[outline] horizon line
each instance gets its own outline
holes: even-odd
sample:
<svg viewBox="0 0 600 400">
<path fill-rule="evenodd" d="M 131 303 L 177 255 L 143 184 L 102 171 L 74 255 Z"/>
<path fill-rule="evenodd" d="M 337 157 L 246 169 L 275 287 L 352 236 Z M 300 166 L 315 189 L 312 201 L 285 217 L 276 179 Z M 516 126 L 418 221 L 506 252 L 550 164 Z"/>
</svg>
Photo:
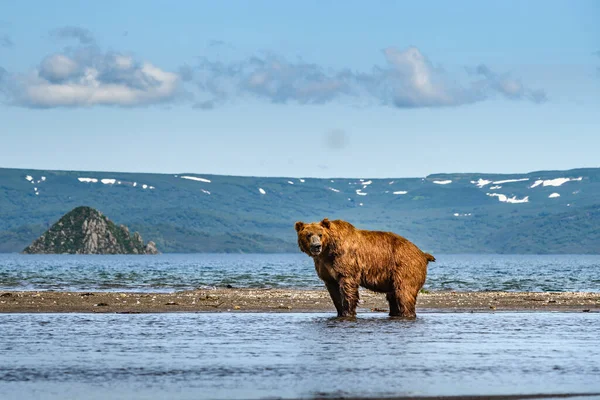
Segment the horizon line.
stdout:
<svg viewBox="0 0 600 400">
<path fill-rule="evenodd" d="M 131 174 L 166 175 L 197 175 L 247 178 L 292 179 L 316 179 L 320 180 L 335 179 L 374 179 L 378 180 L 397 179 L 425 179 L 433 177 L 448 175 L 526 175 L 545 172 L 568 172 L 595 169 L 600 169 L 600 166 L 596 167 L 580 167 L 565 169 L 558 169 L 536 170 L 525 172 L 440 172 L 428 174 L 424 176 L 393 176 L 375 178 L 361 177 L 363 178 L 334 176 L 326 177 L 302 176 L 287 176 L 279 175 L 273 176 L 251 175 L 220 174 L 212 173 L 188 172 L 140 172 L 113 170 L 64 169 L 46 169 L 34 168 L 8 167 L 0 166 L 0 170 L 23 170 L 53 172 L 66 172 L 75 173 L 75 172 Z"/>
</svg>

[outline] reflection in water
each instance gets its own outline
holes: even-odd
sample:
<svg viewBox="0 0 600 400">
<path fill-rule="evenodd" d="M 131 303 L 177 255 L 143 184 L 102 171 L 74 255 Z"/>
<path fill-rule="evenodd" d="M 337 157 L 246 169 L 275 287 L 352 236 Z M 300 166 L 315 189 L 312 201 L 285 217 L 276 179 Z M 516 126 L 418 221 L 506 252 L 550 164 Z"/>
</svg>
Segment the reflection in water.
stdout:
<svg viewBox="0 0 600 400">
<path fill-rule="evenodd" d="M 337 320 L 324 314 L 142 314 L 138 315 L 82 314 L 0 314 L 0 325 L 3 331 L 0 341 L 0 390 L 3 399 L 40 398 L 61 399 L 67 397 L 149 399 L 170 398 L 255 398 L 276 397 L 293 398 L 322 395 L 384 396 L 600 392 L 600 348 L 597 336 L 599 314 L 567 313 L 423 314 L 413 321 L 390 319 L 379 314 L 362 314 L 354 321 Z"/>
</svg>

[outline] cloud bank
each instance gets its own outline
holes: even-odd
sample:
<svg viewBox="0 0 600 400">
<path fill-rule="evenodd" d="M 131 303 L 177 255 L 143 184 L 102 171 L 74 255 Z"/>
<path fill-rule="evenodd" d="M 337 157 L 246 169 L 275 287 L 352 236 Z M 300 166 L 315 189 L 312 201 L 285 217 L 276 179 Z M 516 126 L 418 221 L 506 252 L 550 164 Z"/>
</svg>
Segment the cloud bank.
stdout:
<svg viewBox="0 0 600 400">
<path fill-rule="evenodd" d="M 240 60 L 218 61 L 202 56 L 195 65 L 184 64 L 175 72 L 169 72 L 147 61 L 139 60 L 129 53 L 104 51 L 98 46 L 92 33 L 84 28 L 68 26 L 51 31 L 50 35 L 58 39 L 75 41 L 76 45 L 43 57 L 34 70 L 22 73 L 11 73 L 0 68 L 0 92 L 9 104 L 26 107 L 49 108 L 58 107 L 122 106 L 127 107 L 144 106 L 182 100 L 190 103 L 194 109 L 211 110 L 226 103 L 254 99 L 280 104 L 324 104 L 336 101 L 346 101 L 405 109 L 418 108 L 455 107 L 500 97 L 508 100 L 541 103 L 548 99 L 544 90 L 530 88 L 520 80 L 507 73 L 496 72 L 484 64 L 465 68 L 462 74 L 450 74 L 432 62 L 416 47 L 401 49 L 390 46 L 381 52 L 381 59 L 369 71 L 355 71 L 349 68 L 331 68 L 301 60 L 291 61 L 280 55 L 268 52 L 257 54 Z M 215 40 L 210 46 L 222 46 L 221 42 Z"/>
<path fill-rule="evenodd" d="M 320 65 L 301 61 L 291 62 L 280 56 L 271 53 L 242 60 L 226 63 L 203 58 L 193 71 L 187 70 L 186 77 L 197 84 L 198 92 L 205 97 L 204 102 L 215 104 L 246 96 L 252 96 L 274 103 L 324 104 L 345 97 L 364 99 L 372 103 L 401 108 L 441 107 L 458 106 L 483 101 L 499 95 L 511 100 L 527 100 L 537 103 L 545 102 L 548 98 L 543 90 L 527 88 L 521 81 L 506 74 L 500 74 L 483 65 L 467 68 L 467 80 L 460 81 L 438 68 L 416 47 L 410 47 L 402 50 L 391 47 L 383 50 L 384 66 L 375 66 L 368 72 L 356 72 L 349 69 L 328 69 Z"/>
</svg>

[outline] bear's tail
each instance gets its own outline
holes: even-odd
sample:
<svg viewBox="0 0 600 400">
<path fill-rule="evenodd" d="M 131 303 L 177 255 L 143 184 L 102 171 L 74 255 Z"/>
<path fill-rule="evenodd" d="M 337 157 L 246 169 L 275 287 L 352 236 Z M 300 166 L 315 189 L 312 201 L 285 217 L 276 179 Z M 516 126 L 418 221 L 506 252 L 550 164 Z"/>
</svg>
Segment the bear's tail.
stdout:
<svg viewBox="0 0 600 400">
<path fill-rule="evenodd" d="M 435 262 L 436 260 L 434 256 L 428 253 L 424 253 L 424 254 L 426 258 L 429 262 Z"/>
</svg>

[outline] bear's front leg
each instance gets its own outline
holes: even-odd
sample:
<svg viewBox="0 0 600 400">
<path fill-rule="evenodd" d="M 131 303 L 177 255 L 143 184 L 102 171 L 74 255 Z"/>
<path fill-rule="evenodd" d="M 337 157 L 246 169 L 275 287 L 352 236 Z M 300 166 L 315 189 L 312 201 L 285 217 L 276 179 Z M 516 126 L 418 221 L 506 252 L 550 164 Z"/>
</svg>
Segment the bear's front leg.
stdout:
<svg viewBox="0 0 600 400">
<path fill-rule="evenodd" d="M 356 316 L 356 310 L 359 298 L 359 284 L 352 279 L 345 277 L 341 277 L 339 281 L 339 285 L 340 291 L 342 298 L 342 317 L 352 317 Z"/>
<path fill-rule="evenodd" d="M 342 297 L 338 283 L 335 280 L 330 282 L 325 282 L 326 287 L 328 291 L 336 309 L 338 317 L 341 317 L 343 313 L 343 305 L 342 307 L 343 302 Z"/>
<path fill-rule="evenodd" d="M 389 304 L 389 316 L 393 317 L 395 316 L 399 316 L 401 315 L 401 311 L 399 307 L 398 301 L 396 297 L 394 292 L 389 292 L 386 294 L 386 298 Z"/>
</svg>

